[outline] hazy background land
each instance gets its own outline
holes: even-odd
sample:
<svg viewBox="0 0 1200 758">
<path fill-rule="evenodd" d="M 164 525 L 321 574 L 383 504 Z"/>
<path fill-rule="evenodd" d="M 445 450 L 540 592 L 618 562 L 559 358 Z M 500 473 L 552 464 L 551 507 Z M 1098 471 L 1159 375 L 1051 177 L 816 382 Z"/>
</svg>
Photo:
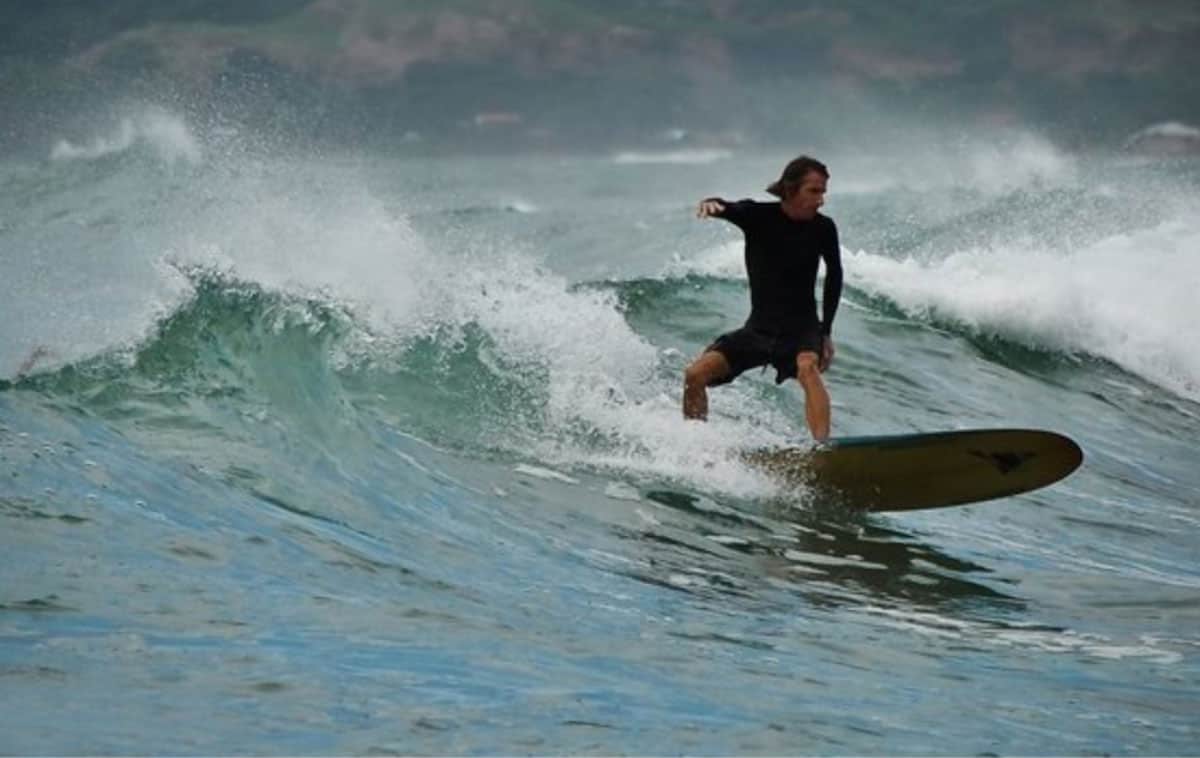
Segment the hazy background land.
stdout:
<svg viewBox="0 0 1200 758">
<path fill-rule="evenodd" d="M 13 0 L 0 6 L 0 151 L 44 150 L 48 132 L 76 126 L 89 135 L 95 120 L 138 101 L 186 112 L 194 122 L 337 143 L 348 141 L 406 145 L 415 150 L 576 149 L 647 146 L 842 145 L 916 128 L 1032 127 L 1068 148 L 1120 147 L 1137 130 L 1158 122 L 1200 123 L 1200 5 L 1190 0 L 1057 0 L 775 2 L 763 0 L 585 2 L 581 0 L 256 0 L 114 0 L 110 2 Z"/>
</svg>

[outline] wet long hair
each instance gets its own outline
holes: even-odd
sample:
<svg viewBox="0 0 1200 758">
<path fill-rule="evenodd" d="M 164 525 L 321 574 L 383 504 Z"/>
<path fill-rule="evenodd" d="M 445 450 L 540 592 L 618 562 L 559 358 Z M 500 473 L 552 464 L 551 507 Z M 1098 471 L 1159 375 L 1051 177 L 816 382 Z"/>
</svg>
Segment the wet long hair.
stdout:
<svg viewBox="0 0 1200 758">
<path fill-rule="evenodd" d="M 789 162 L 783 171 L 780 178 L 767 187 L 766 191 L 775 196 L 782 198 L 788 197 L 800 187 L 805 176 L 810 172 L 817 172 L 828 180 L 830 176 L 828 169 L 824 163 L 807 155 L 802 155 Z"/>
</svg>

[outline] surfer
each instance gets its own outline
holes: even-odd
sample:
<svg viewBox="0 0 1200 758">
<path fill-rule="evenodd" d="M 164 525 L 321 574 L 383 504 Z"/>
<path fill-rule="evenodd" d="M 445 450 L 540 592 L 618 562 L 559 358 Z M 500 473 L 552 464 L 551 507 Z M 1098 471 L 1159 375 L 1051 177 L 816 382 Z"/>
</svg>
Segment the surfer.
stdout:
<svg viewBox="0 0 1200 758">
<path fill-rule="evenodd" d="M 775 368 L 777 385 L 794 376 L 805 392 L 806 421 L 814 439 L 823 440 L 829 437 L 831 420 L 830 398 L 820 374 L 830 366 L 835 353 L 831 330 L 840 297 L 843 277 L 837 229 L 833 220 L 818 212 L 824 202 L 829 173 L 823 162 L 802 155 L 788 163 L 779 180 L 768 186 L 767 192 L 780 198 L 778 202 L 759 202 L 749 199 L 731 202 L 713 196 L 698 203 L 698 218 L 721 218 L 739 227 L 745 235 L 745 263 L 749 280 L 751 312 L 743 327 L 719 336 L 686 370 L 682 412 L 685 418 L 705 420 L 708 410 L 707 387 L 728 383 L 748 369 L 769 364 Z M 821 315 L 818 319 L 814 290 L 819 262 L 826 263 Z"/>
</svg>

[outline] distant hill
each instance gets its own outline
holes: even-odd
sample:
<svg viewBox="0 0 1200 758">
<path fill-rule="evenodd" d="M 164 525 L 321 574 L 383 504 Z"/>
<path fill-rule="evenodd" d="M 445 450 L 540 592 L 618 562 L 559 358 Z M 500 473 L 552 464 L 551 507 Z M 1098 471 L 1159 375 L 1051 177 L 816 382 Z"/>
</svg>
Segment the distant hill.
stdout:
<svg viewBox="0 0 1200 758">
<path fill-rule="evenodd" d="M 0 6 L 0 101 L 29 118 L 15 120 L 0 138 L 16 142 L 36 136 L 39 116 L 122 97 L 169 98 L 225 117 L 273 123 L 276 128 L 319 136 L 425 141 L 457 145 L 546 146 L 662 140 L 713 142 L 788 140 L 799 128 L 834 139 L 857 120 L 904 114 L 907 118 L 992 124 L 1036 124 L 1071 142 L 1114 144 L 1151 121 L 1200 122 L 1200 2 L 1192 0 L 1033 0 L 780 2 L 776 0 L 617 0 L 601 3 L 582 0 L 244 0 L 109 0 L 105 2 L 12 0 Z"/>
</svg>

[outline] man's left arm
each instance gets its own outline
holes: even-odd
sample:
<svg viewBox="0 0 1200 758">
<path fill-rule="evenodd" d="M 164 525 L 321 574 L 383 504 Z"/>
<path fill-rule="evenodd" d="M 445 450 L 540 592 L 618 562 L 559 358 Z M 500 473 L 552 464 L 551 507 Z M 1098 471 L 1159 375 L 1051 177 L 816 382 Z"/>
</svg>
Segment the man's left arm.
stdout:
<svg viewBox="0 0 1200 758">
<path fill-rule="evenodd" d="M 825 273 L 822 298 L 822 346 L 819 367 L 823 372 L 832 362 L 835 350 L 831 334 L 833 321 L 839 305 L 843 282 L 843 272 L 840 257 L 840 244 L 836 226 L 831 219 L 829 225 L 830 234 L 822 251 L 822 259 L 825 265 Z"/>
</svg>

